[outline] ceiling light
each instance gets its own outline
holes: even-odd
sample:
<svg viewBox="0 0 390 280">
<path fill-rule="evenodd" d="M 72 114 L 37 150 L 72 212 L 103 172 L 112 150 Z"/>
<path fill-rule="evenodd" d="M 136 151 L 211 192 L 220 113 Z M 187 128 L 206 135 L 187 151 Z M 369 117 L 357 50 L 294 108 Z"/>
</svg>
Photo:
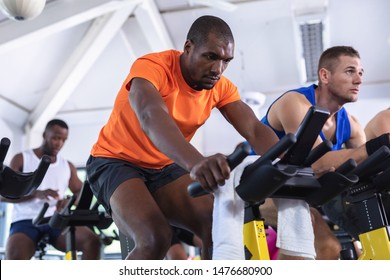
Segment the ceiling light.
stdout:
<svg viewBox="0 0 390 280">
<path fill-rule="evenodd" d="M 23 20 L 29 20 L 34 18 L 41 14 L 46 4 L 46 0 L 0 0 L 0 10 L 8 17 L 14 20 L 22 21 Z"/>
<path fill-rule="evenodd" d="M 230 3 L 224 0 L 189 0 L 189 4 L 192 6 L 197 5 L 203 5 L 209 7 L 218 9 L 226 11 L 231 12 L 237 9 L 237 5 Z"/>
</svg>

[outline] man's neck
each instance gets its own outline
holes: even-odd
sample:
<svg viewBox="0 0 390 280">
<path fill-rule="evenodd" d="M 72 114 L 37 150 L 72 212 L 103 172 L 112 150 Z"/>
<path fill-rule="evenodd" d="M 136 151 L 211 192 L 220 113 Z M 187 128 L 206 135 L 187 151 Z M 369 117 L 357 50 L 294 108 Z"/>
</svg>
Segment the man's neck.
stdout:
<svg viewBox="0 0 390 280">
<path fill-rule="evenodd" d="M 328 90 L 320 86 L 315 89 L 315 95 L 316 105 L 320 107 L 328 109 L 330 113 L 330 117 L 332 117 L 341 109 L 343 105 L 339 105 L 341 104 L 332 98 Z"/>
</svg>

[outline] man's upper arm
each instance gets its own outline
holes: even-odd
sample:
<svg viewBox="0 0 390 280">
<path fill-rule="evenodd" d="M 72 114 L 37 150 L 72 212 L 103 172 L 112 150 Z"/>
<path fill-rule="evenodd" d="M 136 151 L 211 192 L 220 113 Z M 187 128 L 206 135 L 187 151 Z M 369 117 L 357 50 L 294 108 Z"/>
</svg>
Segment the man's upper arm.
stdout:
<svg viewBox="0 0 390 280">
<path fill-rule="evenodd" d="M 241 100 L 239 100 L 228 104 L 220 108 L 221 112 L 224 116 L 243 137 L 250 143 L 257 153 L 262 154 L 278 141 L 276 134 L 267 126 L 261 123 L 251 108 Z M 261 139 L 261 141 L 257 140 Z"/>
<path fill-rule="evenodd" d="M 375 116 L 374 118 L 369 121 L 365 128 L 365 132 L 368 139 L 366 140 L 370 140 L 383 134 L 383 133 L 387 133 L 390 132 L 390 121 L 389 123 L 390 115 L 390 109 L 389 109 L 382 111 Z"/>
<path fill-rule="evenodd" d="M 350 122 L 351 130 L 351 136 L 349 140 L 344 144 L 346 144 L 346 148 L 356 148 L 366 143 L 366 136 L 364 130 L 362 126 L 359 122 L 357 118 L 350 114 L 348 114 Z"/>
<path fill-rule="evenodd" d="M 288 133 L 296 133 L 299 127 L 311 106 L 311 103 L 307 100 L 305 96 L 296 92 L 289 92 L 276 101 L 269 110 L 268 119 L 269 122 L 274 129 Z"/>
<path fill-rule="evenodd" d="M 74 165 L 70 162 L 67 163 L 69 163 L 70 171 L 69 187 L 70 189 L 73 193 L 78 195 L 80 192 L 83 184 L 81 180 L 79 178 L 77 174 L 77 170 Z"/>
</svg>

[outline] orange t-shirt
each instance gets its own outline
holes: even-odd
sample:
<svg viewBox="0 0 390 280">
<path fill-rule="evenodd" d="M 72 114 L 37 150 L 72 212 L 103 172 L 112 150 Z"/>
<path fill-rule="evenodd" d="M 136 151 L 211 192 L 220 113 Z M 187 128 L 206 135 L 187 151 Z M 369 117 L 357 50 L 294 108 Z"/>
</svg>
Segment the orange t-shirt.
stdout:
<svg viewBox="0 0 390 280">
<path fill-rule="evenodd" d="M 150 54 L 137 59 L 132 66 L 129 74 L 123 84 L 118 94 L 111 114 L 107 123 L 101 130 L 97 141 L 91 150 L 91 154 L 96 157 L 118 158 L 146 168 L 159 169 L 173 162 L 156 148 L 142 129 L 134 111 L 131 107 L 128 98 L 131 79 L 138 77 L 143 78 L 151 82 L 160 93 L 166 105 L 171 116 L 188 142 L 191 140 L 197 129 L 206 121 L 214 107 L 220 108 L 225 105 L 240 99 L 237 88 L 226 77 L 222 77 L 211 90 L 196 91 L 189 87 L 183 78 L 180 68 L 180 58 L 181 52 L 173 50 Z"/>
</svg>

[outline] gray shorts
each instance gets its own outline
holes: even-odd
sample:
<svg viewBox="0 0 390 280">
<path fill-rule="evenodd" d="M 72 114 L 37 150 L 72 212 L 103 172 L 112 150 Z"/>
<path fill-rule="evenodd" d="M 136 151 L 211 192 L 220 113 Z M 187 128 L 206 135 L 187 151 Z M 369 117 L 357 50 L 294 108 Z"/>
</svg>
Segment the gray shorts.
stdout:
<svg viewBox="0 0 390 280">
<path fill-rule="evenodd" d="M 90 156 L 86 164 L 87 178 L 90 184 L 92 191 L 97 198 L 99 203 L 101 203 L 109 214 L 111 214 L 110 199 L 113 193 L 120 184 L 130 179 L 138 178 L 144 181 L 148 189 L 151 193 L 173 181 L 188 173 L 188 172 L 176 164 L 172 164 L 160 169 L 152 169 L 140 167 L 126 161 L 118 159 L 101 157 L 96 157 Z"/>
</svg>

